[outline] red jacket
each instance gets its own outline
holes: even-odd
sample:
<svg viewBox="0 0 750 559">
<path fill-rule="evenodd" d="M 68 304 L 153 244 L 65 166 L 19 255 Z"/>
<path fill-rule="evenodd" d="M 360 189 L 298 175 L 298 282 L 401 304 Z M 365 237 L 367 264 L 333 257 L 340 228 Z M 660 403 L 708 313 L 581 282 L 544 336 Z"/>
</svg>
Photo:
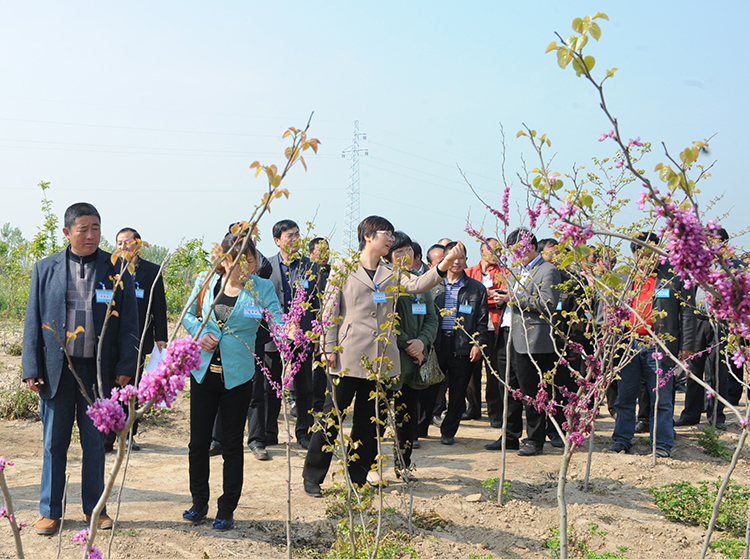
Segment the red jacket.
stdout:
<svg viewBox="0 0 750 559">
<path fill-rule="evenodd" d="M 507 286 L 505 280 L 507 273 L 495 264 L 490 264 L 486 271 L 493 279 L 493 286 L 489 289 L 498 289 L 507 290 Z M 499 307 L 495 306 L 494 298 L 488 294 L 488 303 L 489 313 L 493 323 L 496 333 L 498 330 L 505 308 L 504 304 Z M 482 283 L 482 272 L 480 264 L 465 269 L 466 275 Z"/>
</svg>

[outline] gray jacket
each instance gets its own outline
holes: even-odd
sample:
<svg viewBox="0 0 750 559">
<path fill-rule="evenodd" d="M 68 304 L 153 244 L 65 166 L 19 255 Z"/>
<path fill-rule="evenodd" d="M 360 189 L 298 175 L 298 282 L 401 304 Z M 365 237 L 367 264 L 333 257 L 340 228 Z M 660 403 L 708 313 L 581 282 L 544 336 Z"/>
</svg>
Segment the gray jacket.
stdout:
<svg viewBox="0 0 750 559">
<path fill-rule="evenodd" d="M 512 313 L 513 320 L 512 335 L 513 346 L 518 353 L 531 354 L 554 353 L 555 349 L 551 324 L 559 299 L 559 286 L 561 279 L 560 271 L 552 264 L 540 258 L 529 273 L 523 268 L 514 270 L 513 276 L 510 280 L 511 289 L 516 295 L 511 295 Z"/>
</svg>

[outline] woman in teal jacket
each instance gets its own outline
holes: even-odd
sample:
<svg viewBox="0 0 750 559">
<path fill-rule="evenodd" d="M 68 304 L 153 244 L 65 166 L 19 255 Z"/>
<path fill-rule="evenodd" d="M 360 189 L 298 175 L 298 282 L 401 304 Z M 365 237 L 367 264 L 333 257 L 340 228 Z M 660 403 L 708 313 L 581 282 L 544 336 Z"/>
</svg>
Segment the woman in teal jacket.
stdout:
<svg viewBox="0 0 750 559">
<path fill-rule="evenodd" d="M 209 451 L 214 420 L 218 412 L 222 424 L 223 466 L 223 493 L 218 500 L 218 509 L 212 527 L 217 530 L 227 530 L 233 525 L 233 513 L 237 506 L 242 489 L 244 460 L 243 445 L 243 432 L 252 393 L 252 379 L 255 373 L 255 361 L 254 352 L 256 333 L 263 318 L 263 309 L 270 311 L 272 321 L 282 322 L 279 303 L 272 282 L 254 275 L 257 263 L 257 253 L 252 240 L 230 233 L 224 239 L 221 246 L 223 256 L 213 270 L 198 275 L 191 297 L 192 303 L 183 321 L 186 330 L 193 336 L 198 332 L 205 317 L 209 317 L 201 335 L 202 365 L 191 373 L 189 468 L 192 507 L 183 513 L 183 518 L 190 523 L 199 523 L 208 513 L 209 491 Z M 207 274 L 213 275 L 207 286 L 202 286 Z M 238 257 L 239 261 L 230 274 L 229 269 Z M 241 251 L 244 241 L 247 246 Z"/>
</svg>

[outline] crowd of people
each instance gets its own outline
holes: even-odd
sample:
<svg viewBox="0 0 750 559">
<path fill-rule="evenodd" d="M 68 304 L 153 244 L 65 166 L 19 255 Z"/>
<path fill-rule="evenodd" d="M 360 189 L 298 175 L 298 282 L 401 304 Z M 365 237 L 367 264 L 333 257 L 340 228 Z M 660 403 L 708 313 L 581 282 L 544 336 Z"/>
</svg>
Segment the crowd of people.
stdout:
<svg viewBox="0 0 750 559">
<path fill-rule="evenodd" d="M 482 239 L 479 263 L 469 267 L 464 244 L 445 237 L 422 252 L 422 247 L 381 216 L 369 216 L 358 225 L 358 254 L 330 265 L 327 241 L 318 237 L 302 246 L 299 227 L 292 219 L 276 222 L 271 232 L 279 253 L 267 258 L 259 252 L 243 223 L 230 225 L 214 268 L 198 276 L 182 326 L 201 343 L 202 365 L 191 373 L 189 471 L 192 505 L 183 514 L 184 521 L 198 523 L 208 516 L 210 456 L 223 455 L 223 488 L 213 523 L 214 530 L 230 529 L 243 485 L 245 425 L 249 450 L 257 460 L 269 460 L 266 446 L 278 444 L 279 391 L 284 365 L 280 335 L 293 336 L 296 328 L 312 332 L 321 323 L 324 333 L 311 350 L 294 349 L 300 367 L 290 388 L 296 442 L 307 450 L 302 476 L 306 494 L 318 498 L 332 459 L 331 444 L 338 434 L 340 416 L 350 409 L 353 416 L 347 472 L 352 483 L 361 486 L 371 481 L 389 408 L 394 415 L 396 476 L 413 481 L 412 456 L 433 427 L 439 429 L 440 444 L 454 445 L 461 423 L 481 418 L 484 400 L 491 427 L 501 429 L 504 423 L 504 377 L 516 397 L 507 398 L 507 427 L 498 439 L 484 445 L 489 452 L 507 448 L 524 457 L 541 454 L 547 441 L 554 447 L 565 446 L 565 394 L 578 392 L 585 356 L 595 351 L 596 330 L 607 320 L 607 296 L 592 289 L 602 275 L 613 272 L 616 262 L 613 252 L 592 247 L 580 262 L 567 265 L 555 239 L 538 240 L 524 228 L 511 232 L 505 240 Z M 99 434 L 85 410 L 97 384 L 106 396 L 113 386 L 135 382 L 153 348 L 163 349 L 167 342 L 166 297 L 158 266 L 138 257 L 140 235 L 134 228 L 124 227 L 117 235 L 118 248 L 131 264 L 127 271 L 99 247 L 102 220 L 94 206 L 81 202 L 66 209 L 63 231 L 70 246 L 35 265 L 24 330 L 23 381 L 41 397 L 44 449 L 38 534 L 51 535 L 57 530 L 61 514 L 67 455 L 74 419 L 78 423 L 82 449 L 82 505 L 89 518 L 104 488 L 104 454 L 114 449 L 115 437 Z M 708 380 L 712 390 L 736 405 L 742 393 L 742 373 L 725 358 L 726 328 L 708 314 L 701 290 L 688 288 L 644 246 L 660 243 L 655 233 L 641 233 L 631 245 L 633 267 L 622 282 L 631 316 L 620 325 L 631 341 L 616 382 L 610 385 L 606 403 L 615 422 L 611 452 L 629 453 L 635 433 L 649 432 L 661 457 L 672 456 L 675 427 L 698 424 L 704 411 L 715 428 L 725 426 L 724 410 L 696 381 L 687 380 L 685 407 L 674 421 L 675 375 L 658 373 L 673 370 L 674 358 L 686 362 L 694 375 Z M 543 377 L 555 408 L 549 417 L 531 402 L 537 395 Z M 418 381 L 421 369 L 435 361 L 445 380 L 427 386 Z M 67 346 L 69 361 L 48 324 L 75 334 Z M 295 326 L 284 325 L 283 316 L 302 301 Z M 103 331 L 106 307 L 113 297 L 117 311 Z M 105 508 L 99 516 L 99 529 L 113 527 Z M 104 383 L 97 383 L 96 360 L 101 358 Z M 138 451 L 134 429 L 125 444 Z M 717 242 L 727 242 L 726 231 L 718 230 Z M 122 281 L 118 290 L 112 282 L 118 273 Z M 268 322 L 286 326 L 274 331 Z"/>
</svg>

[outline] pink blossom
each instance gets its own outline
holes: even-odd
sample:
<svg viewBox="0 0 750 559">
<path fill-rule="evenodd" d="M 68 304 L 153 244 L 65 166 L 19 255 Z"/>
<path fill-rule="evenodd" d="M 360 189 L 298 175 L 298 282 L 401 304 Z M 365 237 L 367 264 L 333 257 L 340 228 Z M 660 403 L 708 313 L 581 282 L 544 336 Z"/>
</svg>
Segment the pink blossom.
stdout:
<svg viewBox="0 0 750 559">
<path fill-rule="evenodd" d="M 165 358 L 160 361 L 156 369 L 150 372 L 145 372 L 138 387 L 137 392 L 139 403 L 142 404 L 153 399 L 154 404 L 164 404 L 168 407 L 174 402 L 177 393 L 182 390 L 191 371 L 199 368 L 202 362 L 200 344 L 189 336 L 182 339 L 176 339 L 168 346 Z"/>
<path fill-rule="evenodd" d="M 73 542 L 81 543 L 81 545 L 85 547 L 87 539 L 89 538 L 89 530 L 88 528 L 78 532 L 73 538 Z M 90 550 L 87 553 L 87 559 L 103 559 L 103 554 L 96 546 L 92 545 Z"/>
<path fill-rule="evenodd" d="M 101 432 L 108 433 L 111 431 L 120 431 L 124 428 L 126 421 L 126 414 L 119 402 L 108 399 L 97 398 L 94 403 L 88 407 L 86 413 L 93 421 L 95 427 Z"/>
<path fill-rule="evenodd" d="M 6 466 L 12 466 L 15 464 L 11 461 L 7 461 L 4 457 L 0 456 L 0 472 L 2 472 Z"/>
<path fill-rule="evenodd" d="M 607 133 L 602 133 L 599 142 L 603 142 L 604 141 L 608 138 L 614 138 L 615 136 L 615 130 L 611 130 Z"/>
<path fill-rule="evenodd" d="M 578 432 L 569 433 L 567 438 L 569 442 L 577 447 L 581 447 L 585 441 L 585 437 L 582 433 Z"/>
<path fill-rule="evenodd" d="M 647 199 L 649 195 L 649 191 L 643 190 L 645 191 L 642 191 L 638 200 L 638 209 L 642 211 L 645 209 L 645 204 Z"/>
<path fill-rule="evenodd" d="M 623 159 L 617 159 L 615 163 L 615 167 L 619 169 L 620 168 L 623 166 Z"/>
<path fill-rule="evenodd" d="M 636 140 L 630 139 L 629 142 L 628 146 L 629 148 L 638 147 L 642 147 L 643 145 L 641 141 L 640 140 L 640 136 L 635 139 Z"/>
</svg>

